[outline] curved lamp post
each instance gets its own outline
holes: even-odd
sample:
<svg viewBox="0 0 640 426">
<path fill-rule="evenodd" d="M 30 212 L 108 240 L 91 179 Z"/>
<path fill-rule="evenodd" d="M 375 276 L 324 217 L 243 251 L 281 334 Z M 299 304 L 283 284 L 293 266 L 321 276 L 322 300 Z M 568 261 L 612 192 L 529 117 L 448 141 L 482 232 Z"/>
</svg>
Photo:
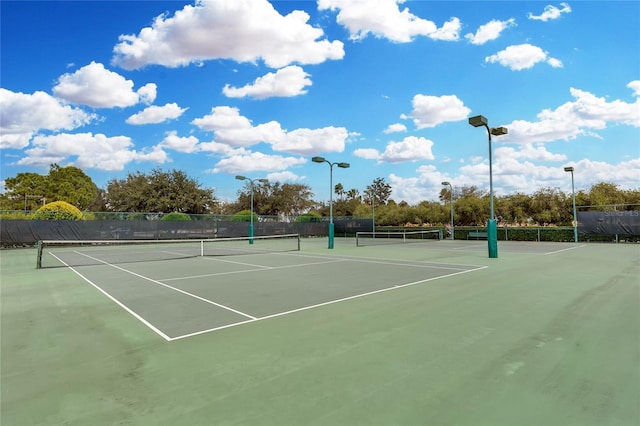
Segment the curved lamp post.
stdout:
<svg viewBox="0 0 640 426">
<path fill-rule="evenodd" d="M 566 172 L 570 172 L 571 174 L 572 190 L 573 212 L 573 217 L 574 237 L 574 242 L 577 243 L 578 241 L 577 221 L 576 204 L 574 184 L 574 167 L 564 167 L 564 171 Z"/>
<path fill-rule="evenodd" d="M 475 127 L 479 127 L 483 126 L 487 129 L 489 145 L 489 167 L 490 189 L 490 218 L 488 222 L 488 246 L 489 258 L 498 258 L 497 231 L 497 227 L 494 212 L 494 198 L 492 178 L 492 149 L 491 145 L 492 141 L 491 135 L 496 136 L 508 134 L 508 129 L 504 127 L 490 128 L 488 124 L 488 119 L 481 115 L 468 118 L 469 124 Z"/>
<path fill-rule="evenodd" d="M 251 204 L 250 208 L 251 214 L 250 214 L 249 237 L 249 244 L 254 244 L 254 230 L 253 219 L 254 213 L 253 209 L 254 205 L 254 186 L 255 182 L 268 183 L 268 179 L 251 179 L 244 176 L 239 175 L 235 177 L 238 180 L 246 180 L 250 181 L 251 191 Z"/>
<path fill-rule="evenodd" d="M 446 181 L 445 181 L 441 184 L 445 186 L 449 185 L 450 191 L 450 221 L 451 235 L 450 239 L 454 241 L 454 217 L 453 196 L 453 188 L 450 182 Z"/>
<path fill-rule="evenodd" d="M 325 163 L 329 164 L 330 168 L 330 214 L 329 233 L 328 248 L 333 250 L 334 246 L 334 233 L 333 212 L 332 191 L 333 193 L 332 174 L 333 166 L 336 165 L 341 168 L 349 168 L 351 164 L 343 162 L 330 162 L 323 157 L 316 156 L 312 158 L 312 161 L 316 163 Z"/>
</svg>

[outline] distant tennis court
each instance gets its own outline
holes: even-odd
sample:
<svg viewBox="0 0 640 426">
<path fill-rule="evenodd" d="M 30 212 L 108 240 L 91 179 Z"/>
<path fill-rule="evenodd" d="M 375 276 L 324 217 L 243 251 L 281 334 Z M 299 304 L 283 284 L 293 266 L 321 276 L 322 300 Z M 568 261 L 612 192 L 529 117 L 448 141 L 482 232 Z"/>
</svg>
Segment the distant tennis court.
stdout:
<svg viewBox="0 0 640 426">
<path fill-rule="evenodd" d="M 209 241 L 88 242 L 48 242 L 40 249 L 0 250 L 1 424 L 6 425 L 159 425 L 249 424 L 254 425 L 420 425 L 640 425 L 640 246 L 636 244 L 589 244 L 499 241 L 499 258 L 488 259 L 487 241 L 404 238 L 382 244 L 356 244 L 356 238 L 335 238 L 335 249 L 327 249 L 326 237 Z"/>
</svg>

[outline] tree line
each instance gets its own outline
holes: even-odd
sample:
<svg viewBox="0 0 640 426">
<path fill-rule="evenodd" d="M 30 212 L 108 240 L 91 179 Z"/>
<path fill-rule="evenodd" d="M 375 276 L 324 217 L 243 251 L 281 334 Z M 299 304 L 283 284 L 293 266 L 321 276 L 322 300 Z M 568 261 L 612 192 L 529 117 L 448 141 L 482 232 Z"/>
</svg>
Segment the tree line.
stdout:
<svg viewBox="0 0 640 426">
<path fill-rule="evenodd" d="M 126 178 L 109 180 L 106 189 L 100 189 L 81 169 L 71 166 L 63 167 L 52 163 L 47 175 L 32 173 L 21 173 L 5 181 L 6 192 L 0 195 L 0 209 L 32 211 L 49 201 L 66 201 L 83 211 L 100 212 L 139 212 L 231 215 L 251 208 L 251 192 L 253 188 L 253 211 L 260 216 L 275 216 L 285 219 L 292 219 L 304 213 L 313 212 L 329 217 L 330 203 L 313 200 L 314 193 L 308 185 L 276 182 L 248 182 L 238 191 L 236 201 L 223 203 L 215 195 L 213 189 L 205 188 L 196 180 L 177 170 L 163 171 L 157 168 L 147 173 L 137 172 L 128 174 Z M 441 189 L 438 200 L 421 202 L 413 205 L 391 199 L 391 186 L 382 178 L 377 178 L 361 192 L 357 189 L 346 190 L 340 182 L 334 186 L 333 217 L 375 218 L 375 223 L 382 226 L 446 224 L 450 222 L 451 200 L 454 208 L 454 225 L 459 226 L 483 225 L 489 215 L 489 192 L 475 186 L 453 187 L 453 194 L 447 186 Z M 532 194 L 517 193 L 493 198 L 496 217 L 501 224 L 534 225 L 570 225 L 573 219 L 572 194 L 567 194 L 556 188 L 541 188 Z M 576 205 L 580 207 L 622 205 L 624 209 L 640 209 L 640 189 L 622 190 L 615 183 L 601 182 L 588 189 L 576 192 Z"/>
</svg>

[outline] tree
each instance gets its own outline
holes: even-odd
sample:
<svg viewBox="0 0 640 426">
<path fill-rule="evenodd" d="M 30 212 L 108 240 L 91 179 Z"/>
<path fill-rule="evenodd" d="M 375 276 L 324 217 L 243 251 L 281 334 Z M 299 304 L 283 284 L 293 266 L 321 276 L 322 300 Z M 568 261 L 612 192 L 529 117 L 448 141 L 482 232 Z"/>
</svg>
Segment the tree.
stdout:
<svg viewBox="0 0 640 426">
<path fill-rule="evenodd" d="M 20 173 L 13 178 L 7 178 L 5 184 L 7 192 L 3 198 L 3 208 L 14 209 L 32 209 L 43 201 L 64 201 L 81 210 L 88 210 L 96 201 L 99 197 L 99 190 L 93 181 L 79 168 L 72 166 L 62 167 L 56 164 L 51 164 L 48 175 L 44 176 L 34 173 Z"/>
<path fill-rule="evenodd" d="M 602 182 L 591 186 L 589 193 L 589 204 L 595 206 L 602 206 L 625 203 L 625 194 L 619 189 L 617 184 L 606 182 Z"/>
<path fill-rule="evenodd" d="M 565 207 L 567 204 L 567 195 L 556 188 L 546 187 L 548 188 L 542 188 L 535 192 L 531 198 L 530 211 L 531 216 L 534 221 L 539 224 L 551 224 L 567 222 L 571 222 L 572 218 L 572 212 Z"/>
<path fill-rule="evenodd" d="M 313 193 L 308 185 L 273 182 L 266 183 L 256 183 L 253 188 L 254 194 L 254 211 L 261 215 L 274 216 L 282 214 L 288 217 L 295 216 L 307 211 L 315 204 L 311 199 Z M 251 184 L 247 181 L 243 188 L 238 191 L 238 199 L 234 206 L 236 210 L 245 209 L 250 209 L 251 195 Z"/>
<path fill-rule="evenodd" d="M 98 188 L 92 180 L 81 169 L 72 166 L 62 167 L 56 164 L 52 164 L 46 180 L 47 191 L 48 199 L 65 201 L 75 206 L 81 210 L 87 210 L 95 201 L 99 194 Z"/>
<path fill-rule="evenodd" d="M 386 205 L 391 194 L 391 185 L 387 184 L 384 180 L 384 178 L 376 178 L 371 185 L 367 186 L 366 193 L 373 197 L 373 202 L 374 200 L 376 206 Z"/>
<path fill-rule="evenodd" d="M 159 169 L 155 169 L 148 175 L 140 172 L 129 173 L 126 179 L 113 179 L 108 184 L 105 199 L 107 207 L 110 211 L 133 212 L 160 212 L 165 213 L 178 212 L 192 214 L 199 214 L 210 213 L 217 202 L 212 189 L 201 188 L 199 181 L 189 178 L 184 172 L 173 169 L 169 172 L 164 172 Z"/>
<path fill-rule="evenodd" d="M 486 191 L 482 190 L 475 186 L 464 186 L 459 189 L 461 194 L 455 204 L 455 213 L 456 221 L 463 225 L 484 225 L 488 218 L 490 213 L 489 204 L 489 197 Z"/>
<path fill-rule="evenodd" d="M 339 197 L 341 200 L 344 194 L 344 188 L 342 184 L 340 183 L 339 183 L 335 185 L 334 190 L 335 194 L 339 196 Z"/>
</svg>

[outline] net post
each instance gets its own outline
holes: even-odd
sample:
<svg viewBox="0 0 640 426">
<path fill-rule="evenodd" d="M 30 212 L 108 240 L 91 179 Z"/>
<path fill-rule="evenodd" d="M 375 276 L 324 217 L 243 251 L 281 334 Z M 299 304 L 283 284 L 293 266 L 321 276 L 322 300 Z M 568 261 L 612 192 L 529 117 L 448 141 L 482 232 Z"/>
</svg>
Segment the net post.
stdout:
<svg viewBox="0 0 640 426">
<path fill-rule="evenodd" d="M 38 240 L 37 243 L 37 258 L 36 269 L 41 269 L 42 265 L 42 240 Z"/>
<path fill-rule="evenodd" d="M 200 240 L 200 257 L 204 257 L 204 240 Z"/>
</svg>

